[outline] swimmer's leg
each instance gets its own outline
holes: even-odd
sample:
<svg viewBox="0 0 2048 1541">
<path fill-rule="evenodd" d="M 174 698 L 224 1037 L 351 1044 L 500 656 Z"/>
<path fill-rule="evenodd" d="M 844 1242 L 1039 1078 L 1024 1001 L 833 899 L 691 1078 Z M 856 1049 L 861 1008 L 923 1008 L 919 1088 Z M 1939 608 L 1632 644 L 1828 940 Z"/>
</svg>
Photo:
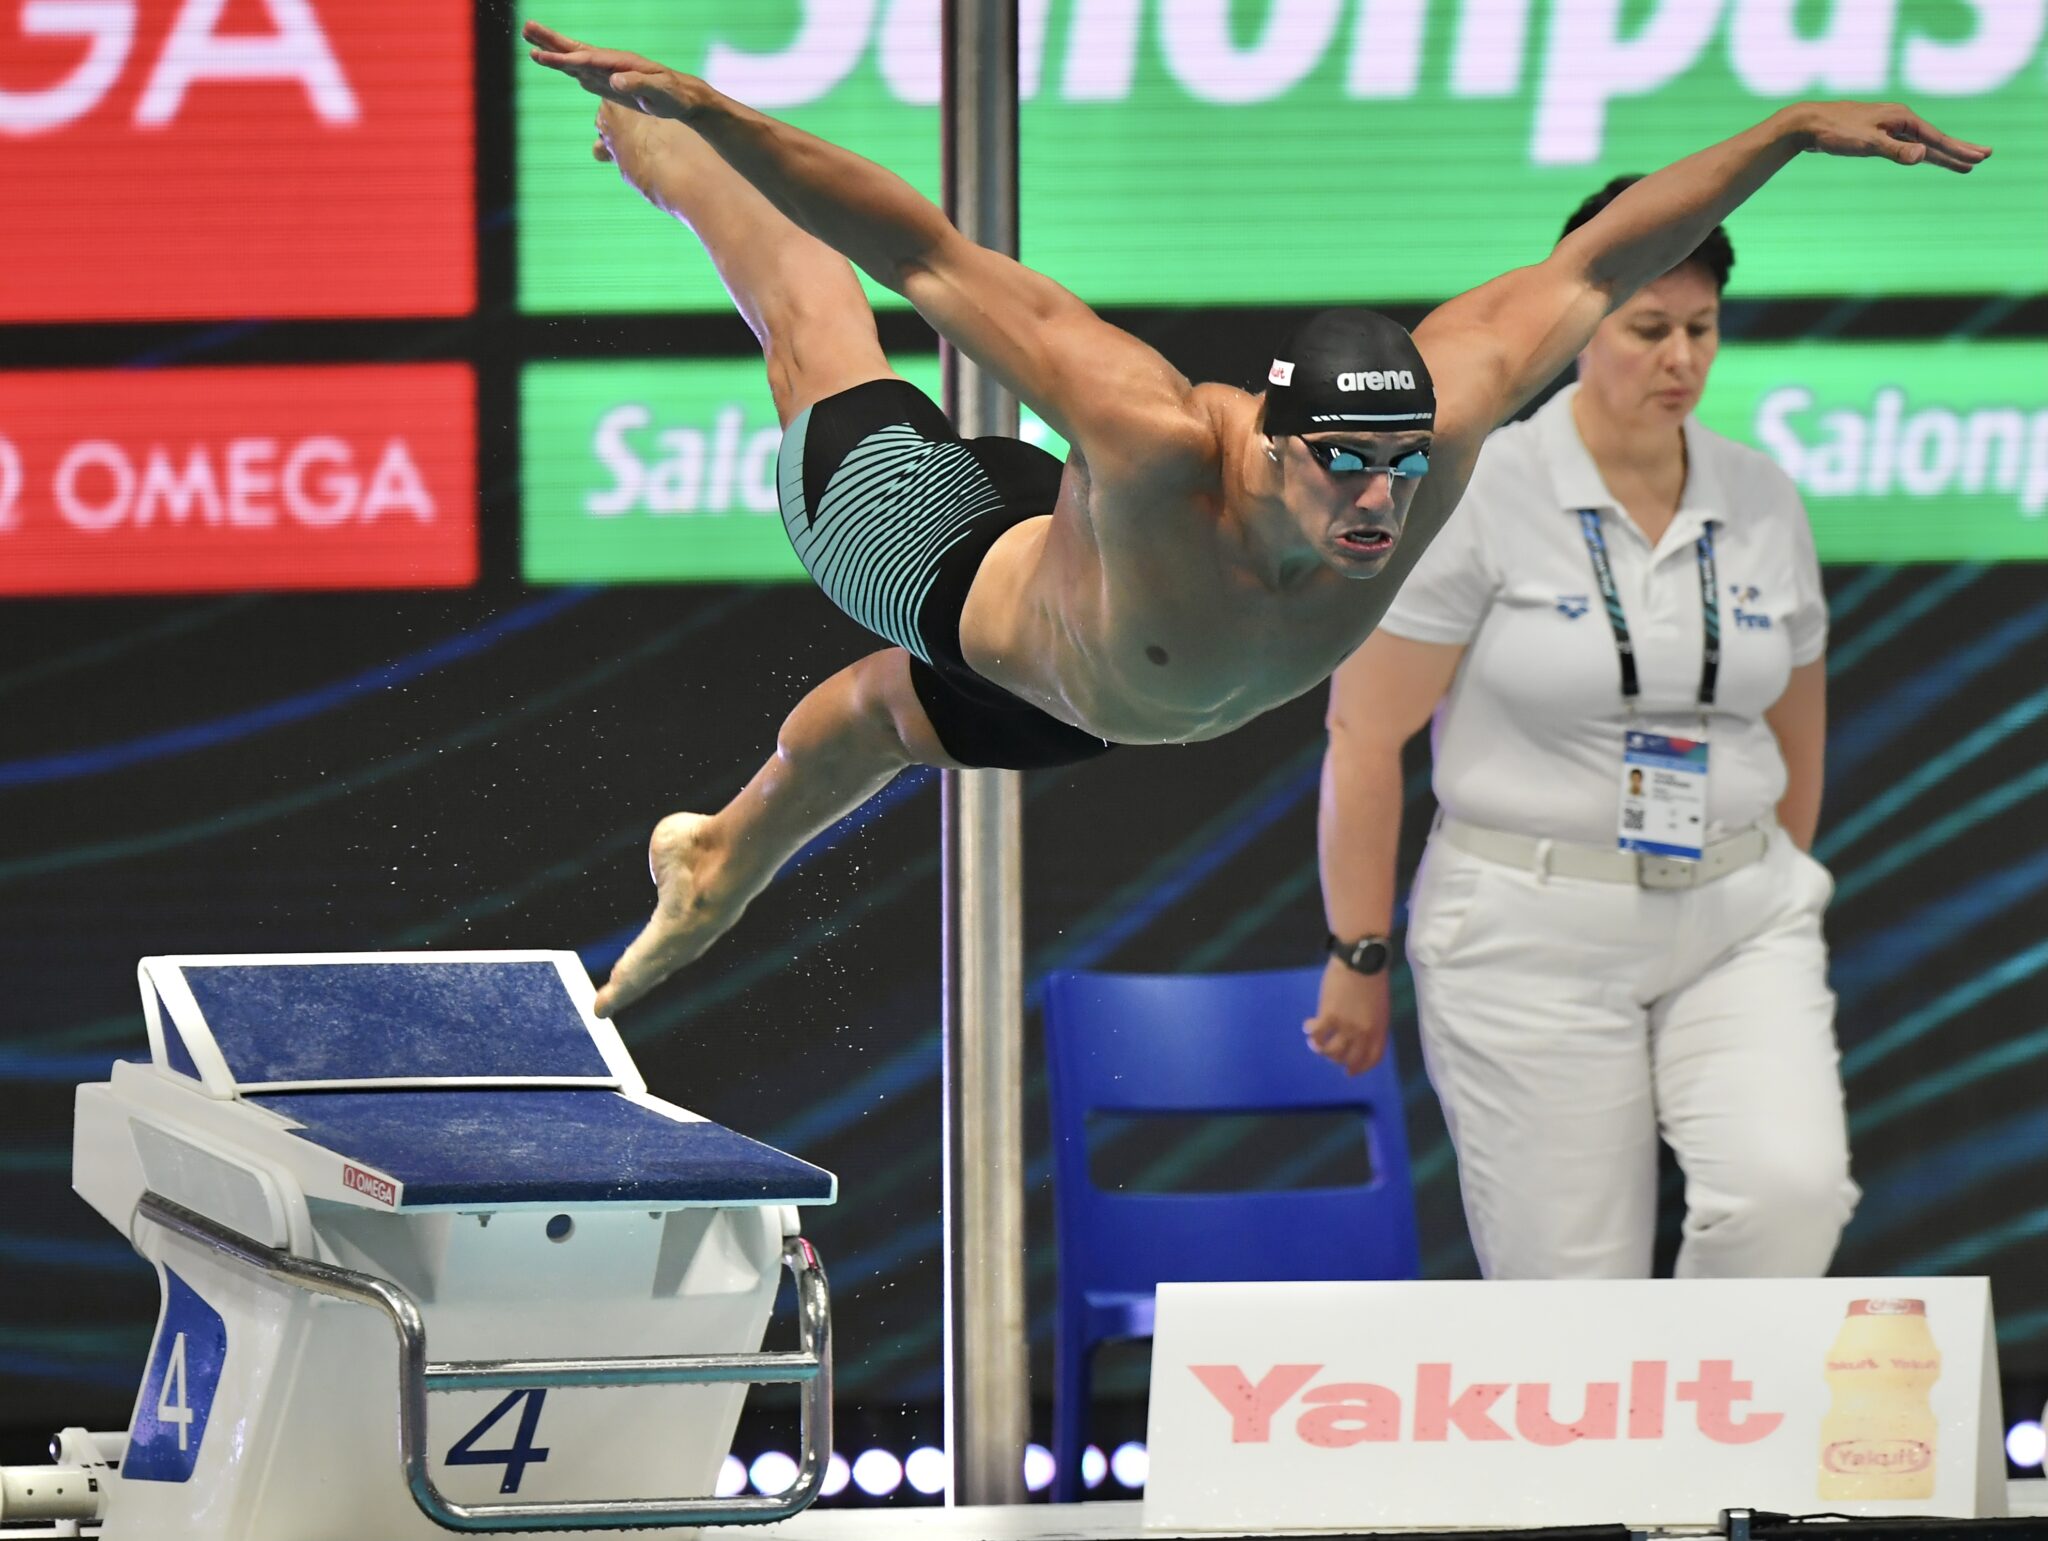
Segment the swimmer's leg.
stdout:
<svg viewBox="0 0 2048 1541">
<path fill-rule="evenodd" d="M 871 307 L 848 261 L 787 218 L 687 126 L 604 103 L 598 114 L 599 139 L 593 153 L 617 165 L 623 177 L 654 205 L 684 222 L 702 241 L 734 303 L 761 344 L 779 417 L 784 426 L 813 403 L 868 381 L 894 375 L 879 342 Z"/>
<path fill-rule="evenodd" d="M 909 654 L 899 647 L 869 655 L 813 689 L 796 707 L 781 728 L 775 752 L 736 797 L 716 815 L 677 813 L 660 821 L 650 843 L 650 869 L 659 893 L 655 914 L 620 958 L 595 1003 L 599 1015 L 611 1015 L 699 956 L 738 920 L 747 905 L 805 843 L 853 810 L 909 765 L 957 768 L 941 746 L 911 683 Z"/>
</svg>

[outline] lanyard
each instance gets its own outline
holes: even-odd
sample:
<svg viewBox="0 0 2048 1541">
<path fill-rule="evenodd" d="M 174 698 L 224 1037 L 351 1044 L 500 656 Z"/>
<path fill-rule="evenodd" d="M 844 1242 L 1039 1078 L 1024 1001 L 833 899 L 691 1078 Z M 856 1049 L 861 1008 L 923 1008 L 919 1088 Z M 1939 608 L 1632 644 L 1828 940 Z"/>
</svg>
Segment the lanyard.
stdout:
<svg viewBox="0 0 2048 1541">
<path fill-rule="evenodd" d="M 1620 664 L 1622 693 L 1631 708 L 1640 692 L 1632 640 L 1611 568 L 1597 509 L 1578 510 L 1581 528 L 1616 644 Z M 1703 613 L 1703 662 L 1698 695 L 1699 705 L 1704 708 L 1714 704 L 1720 656 L 1720 626 L 1717 595 L 1717 578 L 1712 521 L 1704 523 L 1696 547 Z"/>
</svg>

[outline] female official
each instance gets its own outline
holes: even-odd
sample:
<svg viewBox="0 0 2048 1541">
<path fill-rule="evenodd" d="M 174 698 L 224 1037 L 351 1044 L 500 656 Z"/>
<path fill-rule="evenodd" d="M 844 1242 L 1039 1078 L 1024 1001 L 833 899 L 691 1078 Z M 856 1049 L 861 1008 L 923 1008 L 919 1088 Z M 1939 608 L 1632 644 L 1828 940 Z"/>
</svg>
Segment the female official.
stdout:
<svg viewBox="0 0 2048 1541">
<path fill-rule="evenodd" d="M 1378 1061 L 1388 1025 L 1387 959 L 1402 801 L 1401 746 L 1433 716 L 1434 788 L 1440 812 L 1413 888 L 1408 939 L 1426 1064 L 1455 1146 L 1468 1224 L 1483 1272 L 1493 1278 L 1646 1277 L 1652 1268 L 1658 1137 L 1671 1144 L 1687 1180 L 1680 1277 L 1823 1274 L 1855 1204 L 1821 923 L 1833 881 L 1810 854 L 1822 789 L 1827 614 L 1812 537 L 1795 487 L 1766 456 L 1705 430 L 1692 416 L 1716 353 L 1720 296 L 1734 259 L 1718 226 L 1689 258 L 1606 317 L 1579 359 L 1577 383 L 1487 441 L 1463 502 L 1368 641 L 1334 675 L 1318 837 L 1331 948 L 1311 1044 L 1353 1072 Z M 1632 179 L 1618 179 L 1575 211 L 1566 234 L 1605 208 Z"/>
</svg>

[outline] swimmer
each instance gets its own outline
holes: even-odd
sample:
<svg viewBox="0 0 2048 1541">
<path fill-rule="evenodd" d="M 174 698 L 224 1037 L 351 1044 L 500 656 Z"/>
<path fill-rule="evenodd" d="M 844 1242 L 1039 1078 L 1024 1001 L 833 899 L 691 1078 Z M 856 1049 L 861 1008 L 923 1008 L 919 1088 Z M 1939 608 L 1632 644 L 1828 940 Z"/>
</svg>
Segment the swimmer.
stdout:
<svg viewBox="0 0 2048 1541">
<path fill-rule="evenodd" d="M 963 237 L 940 210 L 893 173 L 636 54 L 589 46 L 529 21 L 532 58 L 601 97 L 598 152 L 649 200 L 693 229 L 760 343 L 785 436 L 778 470 L 782 519 L 808 572 L 835 603 L 889 644 L 828 679 L 796 704 L 762 770 L 717 814 L 670 814 L 649 843 L 658 906 L 597 997 L 598 1013 L 612 1015 L 706 951 L 800 847 L 910 766 L 1031 768 L 1079 761 L 1118 745 L 1181 743 L 1217 737 L 1320 684 L 1367 636 L 1463 492 L 1482 440 L 1577 356 L 1604 315 L 1689 254 L 1708 231 L 1804 150 L 1967 172 L 1991 152 L 1937 131 L 1902 105 L 1802 103 L 1640 181 L 1548 255 L 1442 304 L 1411 333 L 1366 309 L 1322 312 L 1280 346 L 1261 394 L 1189 380 L 1050 279 Z M 1014 438 L 958 439 L 938 407 L 890 369 L 853 265 L 909 301 L 930 325 L 1035 411 L 1073 447 L 1065 465 Z"/>
</svg>

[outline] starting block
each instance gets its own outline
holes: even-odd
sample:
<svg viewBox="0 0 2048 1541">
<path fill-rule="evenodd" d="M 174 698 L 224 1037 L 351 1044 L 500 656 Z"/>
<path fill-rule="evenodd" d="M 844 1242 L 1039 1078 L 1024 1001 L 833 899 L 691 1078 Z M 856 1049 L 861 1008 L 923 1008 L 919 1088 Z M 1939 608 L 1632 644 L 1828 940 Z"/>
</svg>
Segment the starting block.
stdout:
<svg viewBox="0 0 2048 1541">
<path fill-rule="evenodd" d="M 157 1268 L 163 1305 L 126 1437 L 65 1431 L 53 1467 L 0 1472 L 0 1518 L 96 1524 L 106 1541 L 423 1541 L 447 1530 L 536 1532 L 773 1521 L 801 1511 L 820 1490 L 831 1445 L 829 1308 L 823 1268 L 798 1229 L 797 1206 L 834 1201 L 832 1175 L 649 1095 L 616 1029 L 591 1013 L 591 982 L 570 952 L 164 956 L 138 966 L 151 1055 L 77 1091 L 73 1186 Z M 781 1496 L 717 1498 L 711 1495 L 750 1382 L 801 1386 L 799 1476 Z M 797 1351 L 760 1352 L 784 1269 L 796 1282 Z"/>
</svg>

